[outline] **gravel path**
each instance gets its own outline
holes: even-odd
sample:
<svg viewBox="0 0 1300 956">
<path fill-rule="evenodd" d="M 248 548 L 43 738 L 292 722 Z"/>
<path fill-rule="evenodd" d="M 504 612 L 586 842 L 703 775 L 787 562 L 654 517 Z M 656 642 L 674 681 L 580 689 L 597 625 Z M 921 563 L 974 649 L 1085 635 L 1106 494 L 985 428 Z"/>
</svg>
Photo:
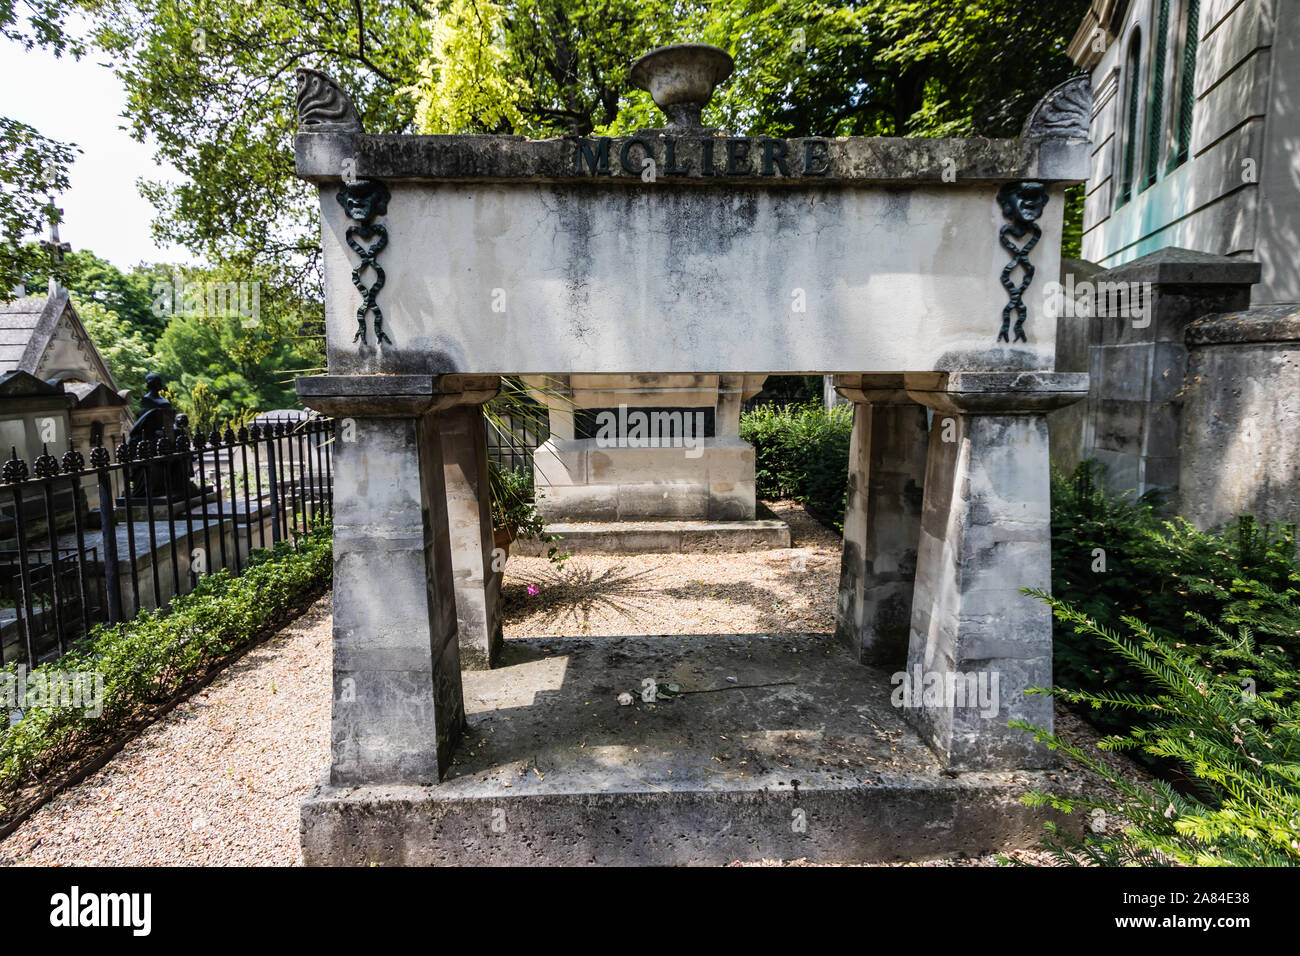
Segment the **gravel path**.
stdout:
<svg viewBox="0 0 1300 956">
<path fill-rule="evenodd" d="M 507 637 L 728 633 L 801 633 L 834 631 L 841 539 L 791 502 L 775 502 L 768 507 L 791 526 L 793 548 L 721 554 L 574 555 L 560 571 L 544 557 L 512 556 L 507 563 L 503 594 Z"/>
<path fill-rule="evenodd" d="M 298 840 L 299 803 L 328 762 L 330 691 L 330 598 L 327 594 L 287 629 L 245 655 L 201 692 L 142 733 L 101 770 L 48 803 L 0 845 L 0 865 L 295 865 L 301 862 Z M 505 583 L 506 636 L 635 634 L 823 632 L 833 630 L 840 557 L 840 539 L 791 504 L 777 502 L 771 508 L 791 524 L 795 548 L 732 554 L 578 555 L 559 572 L 544 558 L 511 557 Z M 1058 709 L 1058 725 L 1073 736 L 1096 737 L 1085 723 Z M 938 861 L 920 865 L 991 866 L 994 857 Z M 1042 858 L 1030 851 L 1015 855 L 1032 862 Z"/>
<path fill-rule="evenodd" d="M 328 762 L 330 699 L 330 598 L 327 594 L 284 631 L 244 655 L 203 690 L 151 726 L 97 773 L 53 799 L 0 845 L 0 862 L 28 865 L 287 865 L 299 862 L 298 827 L 300 802 Z"/>
</svg>

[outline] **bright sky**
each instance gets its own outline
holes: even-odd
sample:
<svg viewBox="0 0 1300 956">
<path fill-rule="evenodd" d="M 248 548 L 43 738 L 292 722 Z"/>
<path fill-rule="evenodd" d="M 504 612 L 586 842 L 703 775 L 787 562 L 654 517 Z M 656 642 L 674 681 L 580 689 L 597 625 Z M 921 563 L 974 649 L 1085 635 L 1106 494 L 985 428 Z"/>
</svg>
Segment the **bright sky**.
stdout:
<svg viewBox="0 0 1300 956">
<path fill-rule="evenodd" d="M 30 124 L 45 136 L 78 145 L 83 151 L 70 169 L 71 188 L 55 201 L 64 210 L 61 237 L 76 249 L 89 249 L 124 270 L 142 261 L 195 262 L 186 249 L 157 247 L 150 228 L 154 207 L 139 195 L 135 182 L 140 178 L 178 180 L 180 175 L 168 166 L 161 175 L 148 146 L 135 142 L 120 126 L 125 93 L 120 82 L 107 67 L 99 64 L 104 54 L 88 54 L 78 62 L 67 56 L 59 58 L 40 50 L 24 51 L 20 45 L 0 39 L 0 114 Z"/>
</svg>

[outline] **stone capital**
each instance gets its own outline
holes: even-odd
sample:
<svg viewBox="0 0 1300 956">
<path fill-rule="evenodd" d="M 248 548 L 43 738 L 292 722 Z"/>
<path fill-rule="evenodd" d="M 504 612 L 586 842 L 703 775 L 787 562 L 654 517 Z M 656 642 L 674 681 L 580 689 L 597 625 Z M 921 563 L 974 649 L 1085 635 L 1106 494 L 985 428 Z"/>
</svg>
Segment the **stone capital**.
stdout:
<svg viewBox="0 0 1300 956">
<path fill-rule="evenodd" d="M 917 401 L 906 393 L 904 373 L 878 373 L 834 375 L 834 386 L 837 393 L 842 397 L 856 404 L 889 405 L 912 405 Z"/>
<path fill-rule="evenodd" d="M 427 413 L 458 405 L 482 404 L 492 399 L 499 392 L 500 378 L 494 375 L 322 375 L 295 379 L 297 394 L 306 407 L 334 417 L 385 418 L 418 418 Z"/>
<path fill-rule="evenodd" d="M 945 373 L 907 373 L 905 377 L 907 394 L 914 400 L 936 411 L 949 414 L 1031 415 L 1042 414 L 1087 398 L 1089 390 L 1089 377 L 1088 373 L 1035 371 L 1029 372 L 958 372 Z"/>
</svg>

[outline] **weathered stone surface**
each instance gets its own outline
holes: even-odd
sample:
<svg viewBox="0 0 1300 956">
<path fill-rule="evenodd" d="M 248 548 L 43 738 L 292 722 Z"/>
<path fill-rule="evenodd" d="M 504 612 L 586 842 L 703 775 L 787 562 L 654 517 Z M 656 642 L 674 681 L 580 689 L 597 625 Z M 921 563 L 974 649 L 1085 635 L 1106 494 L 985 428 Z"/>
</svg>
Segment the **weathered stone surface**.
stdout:
<svg viewBox="0 0 1300 956">
<path fill-rule="evenodd" d="M 295 380 L 296 390 L 304 405 L 321 413 L 337 417 L 401 418 L 418 417 L 429 410 L 467 403 L 481 403 L 495 396 L 499 388 L 499 377 L 492 375 L 344 375 L 301 376 Z"/>
<path fill-rule="evenodd" d="M 1051 590 L 1049 455 L 1046 412 L 1087 396 L 1087 376 L 1079 373 L 1037 373 L 1018 376 L 987 374 L 950 376 L 947 390 L 914 388 L 929 376 L 907 376 L 908 394 L 933 409 L 907 668 L 917 681 L 978 682 L 997 687 L 996 701 L 972 702 L 954 697 L 921 700 L 906 712 L 926 736 L 945 765 L 957 771 L 1051 766 L 1048 750 L 1007 725 L 1008 720 L 1023 719 L 1050 730 L 1052 719 L 1051 698 L 1025 695 L 1026 688 L 1052 685 L 1052 636 L 1050 608 L 1036 598 L 1021 593 L 1021 588 Z"/>
<path fill-rule="evenodd" d="M 634 448 L 606 447 L 597 439 L 550 439 L 534 451 L 535 484 L 544 491 L 537 509 L 551 521 L 628 520 L 659 518 L 706 520 L 753 520 L 756 512 L 754 448 L 739 439 L 704 438 L 696 448 Z"/>
<path fill-rule="evenodd" d="M 753 520 L 622 520 L 603 522 L 549 522 L 546 527 L 548 533 L 559 535 L 561 540 L 555 544 L 563 551 L 573 553 L 683 553 L 741 551 L 786 548 L 791 546 L 791 530 L 784 521 L 760 518 Z M 519 539 L 512 545 L 511 553 L 534 556 L 545 555 L 550 545 L 532 540 Z"/>
<path fill-rule="evenodd" d="M 1180 440 L 1188 358 L 1186 339 L 1197 320 L 1207 314 L 1247 308 L 1253 283 L 1260 281 L 1260 263 L 1169 247 L 1090 277 L 1094 292 L 1089 310 L 1091 393 L 1080 420 L 1055 418 L 1054 425 L 1080 428 L 1081 458 L 1094 457 L 1107 466 L 1106 484 L 1115 493 L 1161 491 L 1168 497 L 1171 507 L 1179 509 Z"/>
<path fill-rule="evenodd" d="M 1300 341 L 1300 308 L 1294 304 L 1261 308 L 1227 314 L 1209 315 L 1190 324 L 1186 331 L 1186 342 L 1188 346 L 1271 343 L 1288 344 Z"/>
<path fill-rule="evenodd" d="M 447 533 L 447 509 L 436 415 L 421 418 L 355 419 L 351 439 L 337 441 L 334 456 L 334 686 L 330 781 L 339 786 L 372 783 L 434 784 L 444 773 L 464 721 L 452 570 Z"/>
<path fill-rule="evenodd" d="M 447 498 L 448 526 L 458 624 L 461 666 L 465 668 L 486 668 L 494 665 L 503 639 L 500 602 L 501 575 L 493 569 L 494 535 L 492 523 L 485 422 L 480 406 L 462 405 L 443 411 L 438 418 Z"/>
<path fill-rule="evenodd" d="M 1266 522 L 1300 522 L 1300 308 L 1292 305 L 1210 316 L 1190 325 L 1187 331 L 1189 355 L 1180 433 L 1182 454 L 1177 463 L 1181 512 L 1200 528 L 1216 527 L 1244 513 Z"/>
<path fill-rule="evenodd" d="M 815 180 L 831 184 L 866 185 L 902 185 L 982 182 L 999 184 L 1015 180 L 1071 183 L 1086 180 L 1089 170 L 1087 145 L 1072 145 L 1040 139 L 1010 140 L 872 137 L 777 139 L 758 137 L 685 134 L 678 130 L 659 130 L 605 140 L 568 137 L 541 141 L 505 135 L 402 136 L 335 133 L 300 133 L 295 140 L 297 174 L 308 181 L 338 184 L 349 169 L 355 177 L 410 182 L 509 182 L 521 180 L 572 182 L 615 180 L 642 185 L 642 160 L 648 155 L 656 161 L 658 182 L 757 184 L 780 188 Z M 584 144 L 591 154 L 605 155 L 604 172 L 596 172 L 599 164 L 583 157 Z M 669 142 L 673 145 L 672 163 L 668 155 Z"/>
<path fill-rule="evenodd" d="M 1083 295 L 1076 292 L 1067 303 L 1064 297 L 1066 290 L 1088 289 L 1088 285 L 1104 269 L 1096 264 L 1082 260 L 1066 259 L 1061 264 L 1062 303 L 1056 322 L 1056 352 L 1054 370 L 1060 372 L 1090 372 L 1090 347 L 1093 336 L 1093 320 L 1089 310 L 1080 306 Z M 1054 411 L 1048 415 L 1052 463 L 1066 473 L 1070 473 L 1085 456 L 1083 444 L 1087 402 L 1079 402 Z"/>
<path fill-rule="evenodd" d="M 357 257 L 343 240 L 351 222 L 326 186 L 322 204 L 329 362 L 332 373 L 430 374 L 475 373 L 517 374 L 634 373 L 650 369 L 684 373 L 774 373 L 1051 368 L 1056 324 L 1043 316 L 1043 297 L 1028 294 L 1027 344 L 1000 346 L 996 339 L 1007 296 L 997 278 L 1008 258 L 996 239 L 1002 221 L 994 184 L 959 182 L 902 189 L 809 187 L 780 189 L 739 186 L 722 189 L 613 188 L 532 183 L 434 187 L 395 181 L 385 223 L 392 238 L 380 257 L 387 278 L 379 299 L 392 345 L 354 344 L 358 295 L 350 276 Z M 1056 275 L 1064 187 L 1053 186 L 1033 262 L 1044 275 Z"/>
<path fill-rule="evenodd" d="M 976 773 L 948 775 L 893 704 L 889 672 L 860 666 L 828 635 L 693 635 L 666 637 L 532 639 L 508 642 L 500 669 L 466 673 L 466 704 L 475 746 L 459 753 L 445 781 L 437 787 L 322 787 L 304 802 L 302 830 L 304 863 L 365 865 L 486 864 L 717 864 L 765 858 L 849 861 L 922 859 L 955 852 L 976 853 L 1037 843 L 1045 816 L 1018 801 L 1029 787 L 1071 788 L 1070 775 Z M 692 692 L 649 705 L 640 699 L 646 678 Z M 636 695 L 636 705 L 621 708 L 615 698 L 624 689 Z"/>
<path fill-rule="evenodd" d="M 1259 282 L 1262 271 L 1262 264 L 1250 260 L 1217 255 L 1175 247 L 1167 247 L 1106 270 L 1095 278 L 1099 281 L 1147 282 L 1164 285 L 1190 284 L 1195 285 L 1249 285 Z"/>
<path fill-rule="evenodd" d="M 845 397 L 870 396 L 876 400 L 870 404 L 856 401 L 851 441 L 842 562 L 837 607 L 836 635 L 862 662 L 901 669 L 907 657 L 929 431 L 926 410 L 900 390 L 862 388 L 859 377 L 858 388 L 845 387 Z"/>
</svg>

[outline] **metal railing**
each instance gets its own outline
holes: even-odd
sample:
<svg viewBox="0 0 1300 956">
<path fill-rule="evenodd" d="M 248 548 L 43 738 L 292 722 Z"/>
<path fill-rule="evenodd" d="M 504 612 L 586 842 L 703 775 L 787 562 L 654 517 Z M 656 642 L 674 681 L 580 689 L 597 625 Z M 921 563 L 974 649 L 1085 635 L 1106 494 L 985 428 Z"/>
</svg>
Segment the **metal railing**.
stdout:
<svg viewBox="0 0 1300 956">
<path fill-rule="evenodd" d="M 173 596 L 190 592 L 203 575 L 222 569 L 239 575 L 253 551 L 306 532 L 333 515 L 332 455 L 333 419 L 312 418 L 307 420 L 260 422 L 246 428 L 191 435 L 177 428 L 161 438 L 118 445 L 112 458 L 103 446 L 91 448 L 89 462 L 72 447 L 59 459 L 45 451 L 28 466 L 14 451 L 0 469 L 0 665 L 16 661 L 34 664 L 60 655 L 98 624 L 132 619 L 140 610 L 167 606 Z"/>
<path fill-rule="evenodd" d="M 531 474 L 533 467 L 533 453 L 549 436 L 549 431 L 544 426 L 545 418 L 538 415 L 518 415 L 503 411 L 496 414 L 497 423 L 486 422 L 488 456 L 504 471 L 525 470 Z"/>
</svg>

